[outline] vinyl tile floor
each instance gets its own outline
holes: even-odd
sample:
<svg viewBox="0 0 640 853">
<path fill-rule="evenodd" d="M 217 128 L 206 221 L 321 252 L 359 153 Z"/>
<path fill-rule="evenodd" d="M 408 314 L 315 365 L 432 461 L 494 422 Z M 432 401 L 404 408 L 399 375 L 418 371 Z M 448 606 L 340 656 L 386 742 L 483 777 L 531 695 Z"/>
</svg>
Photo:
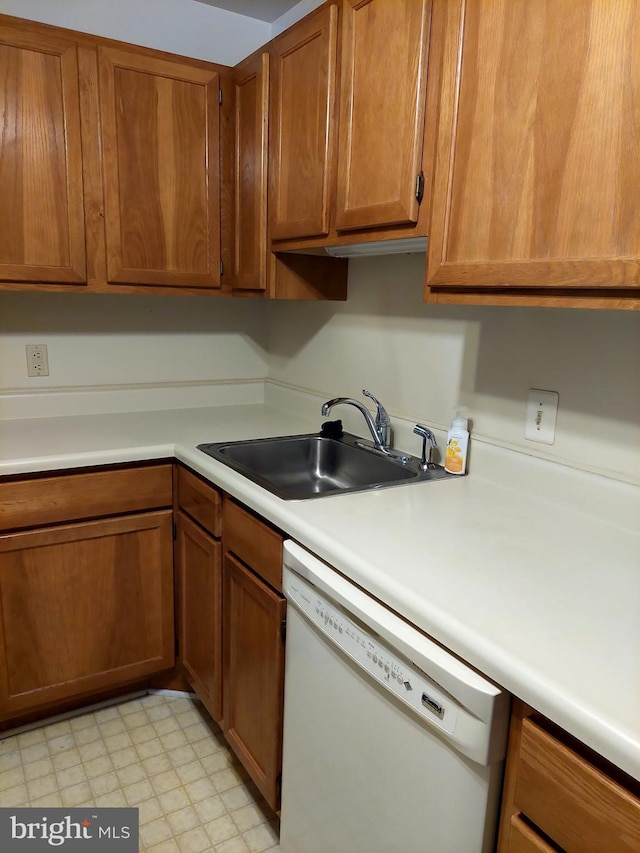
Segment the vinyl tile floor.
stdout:
<svg viewBox="0 0 640 853">
<path fill-rule="evenodd" d="M 264 801 L 228 747 L 220 731 L 197 701 L 179 694 L 149 694 L 0 739 L 0 807 L 134 807 L 139 810 L 140 850 L 155 853 L 273 853 L 279 852 L 277 818 Z"/>
</svg>

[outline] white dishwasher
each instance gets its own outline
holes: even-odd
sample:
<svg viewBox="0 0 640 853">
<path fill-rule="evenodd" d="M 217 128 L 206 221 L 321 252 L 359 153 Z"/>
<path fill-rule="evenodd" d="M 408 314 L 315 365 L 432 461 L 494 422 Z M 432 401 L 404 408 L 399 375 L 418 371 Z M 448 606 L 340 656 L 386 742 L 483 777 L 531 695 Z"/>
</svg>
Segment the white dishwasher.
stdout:
<svg viewBox="0 0 640 853">
<path fill-rule="evenodd" d="M 283 589 L 288 600 L 281 826 L 281 853 L 488 853 L 494 849 L 511 697 L 297 544 L 288 540 L 284 546 Z"/>
</svg>

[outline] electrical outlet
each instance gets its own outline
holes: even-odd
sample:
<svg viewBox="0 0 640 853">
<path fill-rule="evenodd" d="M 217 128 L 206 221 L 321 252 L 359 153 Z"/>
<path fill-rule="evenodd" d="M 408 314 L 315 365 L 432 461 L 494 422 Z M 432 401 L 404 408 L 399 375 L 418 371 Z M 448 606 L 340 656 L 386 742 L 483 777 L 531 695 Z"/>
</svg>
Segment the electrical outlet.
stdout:
<svg viewBox="0 0 640 853">
<path fill-rule="evenodd" d="M 537 389 L 529 389 L 525 426 L 525 439 L 550 445 L 554 443 L 559 396 L 557 392 L 548 391 Z"/>
<path fill-rule="evenodd" d="M 47 346 L 42 344 L 40 345 L 26 345 L 27 371 L 29 377 L 49 376 L 49 367 Z"/>
</svg>

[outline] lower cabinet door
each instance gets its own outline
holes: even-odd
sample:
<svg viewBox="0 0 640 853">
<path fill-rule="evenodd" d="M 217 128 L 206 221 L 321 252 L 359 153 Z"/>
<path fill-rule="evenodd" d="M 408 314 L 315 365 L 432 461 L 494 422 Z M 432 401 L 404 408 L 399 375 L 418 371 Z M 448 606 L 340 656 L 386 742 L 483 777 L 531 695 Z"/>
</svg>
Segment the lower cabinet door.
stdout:
<svg viewBox="0 0 640 853">
<path fill-rule="evenodd" d="M 206 533 L 180 511 L 177 516 L 176 561 L 178 576 L 180 656 L 185 676 L 211 715 L 217 722 L 221 722 L 222 714 L 221 547 L 221 543 Z"/>
<path fill-rule="evenodd" d="M 0 719 L 6 719 L 32 709 L 125 684 L 174 666 L 172 512 L 168 510 L 0 535 Z"/>
<path fill-rule="evenodd" d="M 283 691 L 284 685 L 284 647 L 283 626 L 286 610 L 286 600 L 263 582 L 231 554 L 226 553 L 224 559 L 224 646 L 225 650 L 224 703 L 224 734 L 270 806 L 276 811 L 279 807 L 282 754 Z"/>
</svg>

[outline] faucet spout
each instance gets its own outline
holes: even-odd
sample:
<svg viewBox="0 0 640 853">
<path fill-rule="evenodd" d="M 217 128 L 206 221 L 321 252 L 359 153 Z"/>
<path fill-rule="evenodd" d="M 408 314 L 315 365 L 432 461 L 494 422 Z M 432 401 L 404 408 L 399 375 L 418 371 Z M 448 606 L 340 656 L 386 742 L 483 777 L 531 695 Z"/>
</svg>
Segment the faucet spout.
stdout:
<svg viewBox="0 0 640 853">
<path fill-rule="evenodd" d="M 323 417 L 328 416 L 334 406 L 339 405 L 351 405 L 360 411 L 363 416 L 371 434 L 374 446 L 377 450 L 388 453 L 390 449 L 389 444 L 389 429 L 388 416 L 385 410 L 379 405 L 379 413 L 381 408 L 386 418 L 386 423 L 383 418 L 380 425 L 374 421 L 372 416 L 368 409 L 360 402 L 352 398 L 340 397 L 336 397 L 325 402 L 322 406 L 321 412 Z M 372 396 L 365 392 L 369 396 L 376 400 Z"/>
</svg>

